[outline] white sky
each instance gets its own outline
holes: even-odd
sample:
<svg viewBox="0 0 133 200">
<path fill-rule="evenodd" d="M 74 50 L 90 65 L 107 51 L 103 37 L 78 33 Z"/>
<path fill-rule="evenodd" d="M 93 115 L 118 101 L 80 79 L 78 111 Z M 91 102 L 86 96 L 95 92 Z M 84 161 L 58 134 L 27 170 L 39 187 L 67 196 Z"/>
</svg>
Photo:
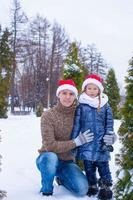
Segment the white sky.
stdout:
<svg viewBox="0 0 133 200">
<path fill-rule="evenodd" d="M 124 81 L 124 77 L 128 67 L 128 60 L 132 57 L 133 53 L 133 0 L 70 0 L 34 0 L 30 1 L 26 0 L 20 0 L 22 8 L 30 19 L 38 14 L 47 18 L 51 23 L 55 20 L 64 27 L 66 31 L 69 35 L 71 39 L 76 39 L 77 41 L 81 41 L 82 45 L 85 46 L 88 44 L 95 43 L 97 48 L 99 52 L 101 52 L 105 60 L 115 69 L 117 80 L 122 85 Z M 0 23 L 2 24 L 6 23 L 9 19 L 9 8 L 11 5 L 12 0 L 0 0 L 0 7 L 2 8 L 0 14 Z"/>
</svg>

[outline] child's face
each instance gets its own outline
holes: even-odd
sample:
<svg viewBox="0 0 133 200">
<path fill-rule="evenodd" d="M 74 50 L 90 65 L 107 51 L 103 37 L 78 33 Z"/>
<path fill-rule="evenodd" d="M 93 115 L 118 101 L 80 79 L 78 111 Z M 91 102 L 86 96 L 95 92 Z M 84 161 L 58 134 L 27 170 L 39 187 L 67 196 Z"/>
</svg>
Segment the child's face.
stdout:
<svg viewBox="0 0 133 200">
<path fill-rule="evenodd" d="M 85 89 L 85 93 L 89 96 L 93 98 L 97 96 L 98 96 L 99 92 L 99 89 L 95 84 L 91 83 L 92 84 L 88 84 Z"/>
</svg>

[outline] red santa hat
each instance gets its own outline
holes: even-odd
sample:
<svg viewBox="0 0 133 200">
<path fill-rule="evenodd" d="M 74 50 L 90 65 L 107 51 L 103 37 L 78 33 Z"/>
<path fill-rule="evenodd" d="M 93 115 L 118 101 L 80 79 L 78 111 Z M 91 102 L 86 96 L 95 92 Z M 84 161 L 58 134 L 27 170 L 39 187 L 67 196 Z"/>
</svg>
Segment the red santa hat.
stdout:
<svg viewBox="0 0 133 200">
<path fill-rule="evenodd" d="M 91 75 L 88 75 L 82 85 L 82 91 L 84 91 L 86 86 L 89 84 L 93 83 L 94 84 L 99 88 L 102 93 L 104 89 L 104 88 L 102 84 L 102 80 L 103 81 L 101 77 L 97 75 L 93 74 L 89 74 Z"/>
<path fill-rule="evenodd" d="M 76 98 L 78 95 L 78 91 L 75 84 L 73 80 L 69 79 L 67 80 L 59 80 L 58 85 L 58 87 L 56 93 L 57 98 L 59 96 L 59 92 L 63 90 L 67 89 L 71 91 L 75 94 Z"/>
</svg>

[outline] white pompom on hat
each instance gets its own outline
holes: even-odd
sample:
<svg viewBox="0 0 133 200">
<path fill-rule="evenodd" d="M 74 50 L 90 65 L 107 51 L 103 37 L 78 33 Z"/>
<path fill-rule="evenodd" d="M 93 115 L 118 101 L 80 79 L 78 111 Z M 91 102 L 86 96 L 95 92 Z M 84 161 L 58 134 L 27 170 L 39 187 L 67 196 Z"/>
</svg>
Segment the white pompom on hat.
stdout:
<svg viewBox="0 0 133 200">
<path fill-rule="evenodd" d="M 84 91 L 86 86 L 89 84 L 93 83 L 94 84 L 99 88 L 102 93 L 104 89 L 104 88 L 102 84 L 103 80 L 100 76 L 93 74 L 89 74 L 91 75 L 88 75 L 82 85 L 82 91 Z"/>
<path fill-rule="evenodd" d="M 78 93 L 78 91 L 75 84 L 73 80 L 69 79 L 67 80 L 59 80 L 58 85 L 58 87 L 56 93 L 57 98 L 58 97 L 60 92 L 63 90 L 67 89 L 71 91 L 75 94 L 75 95 L 77 99 Z"/>
</svg>

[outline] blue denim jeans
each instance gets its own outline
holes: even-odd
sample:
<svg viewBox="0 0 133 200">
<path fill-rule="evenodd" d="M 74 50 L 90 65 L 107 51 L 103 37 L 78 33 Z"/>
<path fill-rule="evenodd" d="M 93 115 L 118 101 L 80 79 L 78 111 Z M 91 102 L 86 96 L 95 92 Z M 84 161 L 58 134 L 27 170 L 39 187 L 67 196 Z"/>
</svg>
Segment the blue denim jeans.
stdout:
<svg viewBox="0 0 133 200">
<path fill-rule="evenodd" d="M 46 152 L 41 154 L 40 154 L 36 160 L 36 163 L 39 170 L 41 174 L 41 183 L 42 185 L 41 192 L 48 193 L 53 193 L 53 184 L 54 178 L 55 176 L 59 177 L 60 180 L 62 185 L 68 189 L 70 191 L 74 193 L 78 196 L 83 196 L 87 194 L 88 188 L 88 182 L 86 177 L 78 166 L 72 161 L 65 161 L 59 160 L 57 155 L 55 153 L 51 152 Z"/>
<path fill-rule="evenodd" d="M 97 182 L 96 171 L 97 168 L 99 173 L 100 179 L 101 180 L 106 183 L 109 184 L 109 183 L 111 184 L 112 183 L 112 179 L 111 174 L 109 167 L 109 163 L 107 160 L 106 162 L 96 161 L 93 162 L 93 161 L 84 160 L 84 166 L 89 185 L 93 185 L 97 184 L 98 180 Z"/>
</svg>

